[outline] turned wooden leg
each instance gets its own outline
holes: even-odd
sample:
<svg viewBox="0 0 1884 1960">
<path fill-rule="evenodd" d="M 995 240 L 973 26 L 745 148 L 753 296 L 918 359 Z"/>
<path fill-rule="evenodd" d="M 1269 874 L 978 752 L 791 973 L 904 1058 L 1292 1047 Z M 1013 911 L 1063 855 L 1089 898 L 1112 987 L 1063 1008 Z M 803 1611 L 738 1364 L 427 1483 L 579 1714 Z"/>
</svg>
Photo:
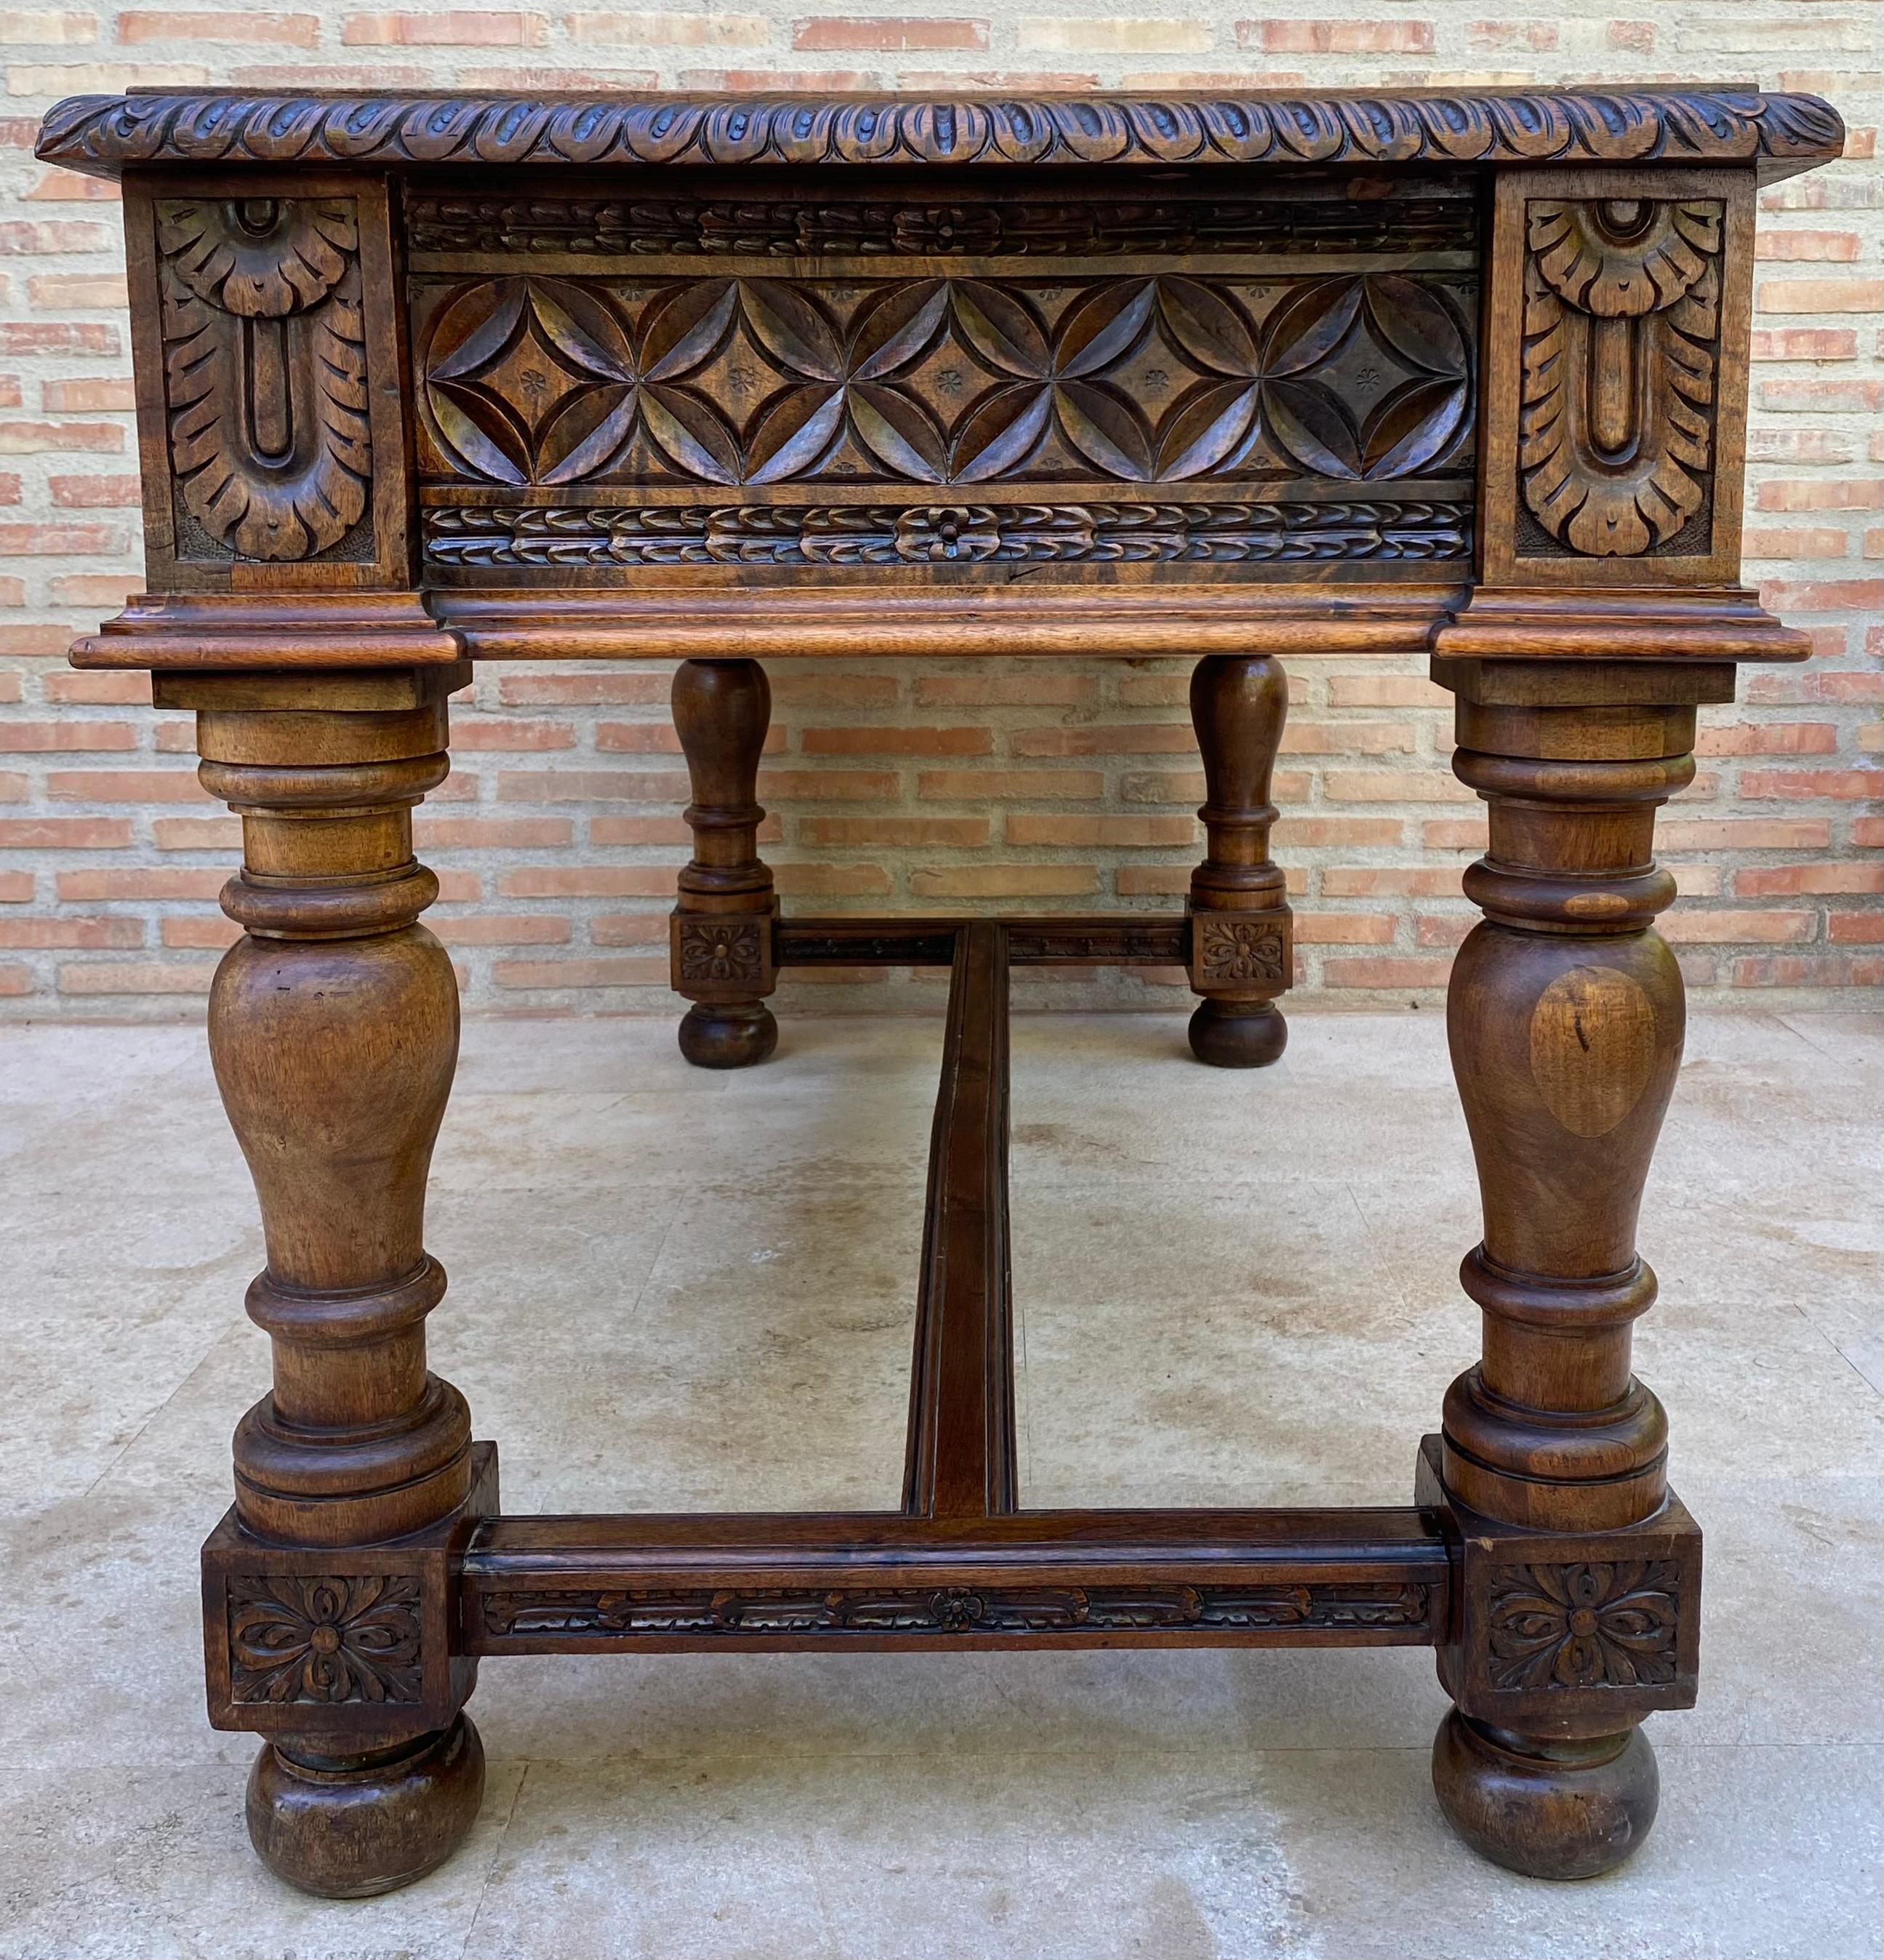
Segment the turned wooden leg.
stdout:
<svg viewBox="0 0 1884 1960">
<path fill-rule="evenodd" d="M 446 1857 L 475 1818 L 484 1780 L 481 1746 L 462 1710 L 475 1665 L 453 1657 L 448 1562 L 453 1535 L 497 1503 L 489 1446 L 473 1446 L 463 1398 L 426 1370 L 424 1318 L 445 1292 L 445 1274 L 421 1242 L 427 1168 L 456 1064 L 459 1004 L 450 959 L 417 918 L 437 894 L 437 880 L 412 858 L 411 810 L 448 772 L 446 689 L 462 675 L 412 682 L 418 705 L 373 711 L 326 711 L 318 680 L 208 682 L 198 721 L 202 781 L 243 818 L 243 865 L 222 901 L 246 932 L 218 966 L 208 1013 L 211 1055 L 226 1109 L 252 1171 L 265 1226 L 267 1267 L 248 1290 L 247 1311 L 273 1341 L 273 1389 L 240 1421 L 234 1440 L 236 1506 L 205 1548 L 204 1599 L 212 1720 L 267 1736 L 249 1789 L 249 1830 L 263 1860 L 294 1885 L 332 1897 L 383 1892 L 417 1878 Z"/>
<path fill-rule="evenodd" d="M 1674 881 L 1651 858 L 1655 809 L 1691 779 L 1696 700 L 1731 696 L 1732 669 L 1434 662 L 1434 675 L 1457 694 L 1456 772 L 1489 804 L 1490 850 L 1465 876 L 1465 889 L 1486 914 L 1457 958 L 1447 998 L 1450 1045 L 1482 1186 L 1484 1239 L 1463 1261 L 1462 1284 L 1483 1312 L 1482 1359 L 1447 1393 L 1441 1439 L 1428 1440 L 1419 1497 L 1447 1516 L 1460 1577 L 1440 1675 L 1456 1701 L 1434 1751 L 1434 1785 L 1448 1819 L 1483 1854 L 1517 1871 L 1556 1879 L 1595 1876 L 1620 1863 L 1648 1832 L 1657 1803 L 1654 1758 L 1636 1726 L 1651 1711 L 1692 1705 L 1697 1643 L 1699 1534 L 1666 1484 L 1666 1427 L 1660 1405 L 1631 1373 L 1631 1325 L 1654 1300 L 1656 1283 L 1634 1242 L 1643 1187 L 1681 1056 L 1684 1001 L 1679 968 L 1651 921 L 1673 900 Z"/>
<path fill-rule="evenodd" d="M 681 1024 L 678 1043 L 687 1060 L 701 1067 L 729 1069 L 763 1062 L 777 1046 L 777 1023 L 764 1000 L 775 987 L 772 926 L 777 911 L 771 873 L 757 853 L 757 832 L 764 814 L 756 800 L 757 772 L 770 721 L 770 690 L 762 666 L 750 660 L 688 660 L 674 675 L 673 717 L 689 768 L 692 800 L 685 815 L 694 836 L 693 858 L 679 875 L 678 903 L 672 919 L 672 961 L 674 990 L 694 1002 Z"/>
<path fill-rule="evenodd" d="M 1292 978 L 1291 921 L 1282 873 L 1269 858 L 1269 838 L 1277 812 L 1269 800 L 1272 771 L 1287 710 L 1287 681 L 1278 661 L 1269 657 L 1211 656 L 1199 660 L 1190 682 L 1190 708 L 1205 770 L 1207 800 L 1198 813 L 1206 829 L 1206 855 L 1192 877 L 1187 906 L 1192 923 L 1191 985 L 1202 998 L 1189 1026 L 1189 1042 L 1197 1058 L 1217 1067 L 1262 1067 L 1280 1058 L 1287 1042 L 1286 1023 L 1274 1002 Z"/>
</svg>

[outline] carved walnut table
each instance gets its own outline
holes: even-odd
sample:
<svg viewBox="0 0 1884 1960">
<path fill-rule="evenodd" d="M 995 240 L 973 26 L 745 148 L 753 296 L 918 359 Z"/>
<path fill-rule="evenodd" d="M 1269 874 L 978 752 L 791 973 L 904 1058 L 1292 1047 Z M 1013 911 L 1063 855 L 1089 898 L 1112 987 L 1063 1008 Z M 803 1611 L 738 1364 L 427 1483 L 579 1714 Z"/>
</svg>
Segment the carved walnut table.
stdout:
<svg viewBox="0 0 1884 1960">
<path fill-rule="evenodd" d="M 397 1886 L 445 1858 L 478 1809 L 483 1760 L 465 1707 L 481 1659 L 519 1653 L 1010 1647 L 1431 1645 L 1453 1701 L 1433 1758 L 1445 1814 L 1488 1857 L 1558 1878 L 1613 1867 L 1650 1828 L 1657 1783 L 1641 1720 L 1695 1698 L 1700 1538 L 1666 1481 L 1663 1411 L 1630 1371 L 1631 1325 L 1655 1297 L 1633 1229 L 1682 1039 L 1679 975 L 1653 922 L 1673 892 L 1650 854 L 1655 809 L 1690 779 L 1697 707 L 1733 698 L 1735 663 L 1807 653 L 1736 581 L 1755 186 L 1838 154 L 1839 119 L 1815 98 L 1690 87 L 1643 91 L 1038 100 L 278 97 L 160 93 L 67 102 L 47 119 L 39 155 L 124 182 L 151 591 L 74 651 L 80 665 L 152 669 L 157 704 L 197 713 L 202 781 L 243 816 L 245 860 L 222 902 L 246 932 L 221 965 L 209 1011 L 215 1071 L 260 1195 L 268 1259 L 246 1303 L 274 1343 L 275 1384 L 236 1432 L 234 1506 L 205 1548 L 210 1719 L 265 1738 L 249 1796 L 255 1844 L 284 1877 L 335 1895 Z M 764 1061 L 781 966 L 876 963 L 952 968 L 901 1503 L 867 1514 L 529 1516 L 500 1511 L 495 1452 L 425 1361 L 424 1323 L 446 1283 L 421 1241 L 427 1167 L 454 1068 L 458 1007 L 450 962 L 418 920 L 438 887 L 411 855 L 410 810 L 448 772 L 446 700 L 481 660 L 680 659 L 673 704 L 694 793 L 672 943 L 685 1054 L 708 1068 Z M 1490 805 L 1490 848 L 1464 880 L 1484 914 L 1452 973 L 1450 1041 L 1483 1191 L 1484 1235 L 1460 1274 L 1483 1319 L 1482 1359 L 1454 1384 L 1405 1510 L 1026 1510 L 1015 1493 L 1006 1194 L 1007 969 L 1015 963 L 1181 963 L 1199 996 L 1190 1045 L 1206 1063 L 1257 1065 L 1282 1052 L 1291 919 L 1268 845 L 1285 656 L 1425 648 L 1457 704 L 1457 773 Z M 1192 656 L 1208 844 L 1182 915 L 989 920 L 782 918 L 755 843 L 767 656 Z"/>
</svg>

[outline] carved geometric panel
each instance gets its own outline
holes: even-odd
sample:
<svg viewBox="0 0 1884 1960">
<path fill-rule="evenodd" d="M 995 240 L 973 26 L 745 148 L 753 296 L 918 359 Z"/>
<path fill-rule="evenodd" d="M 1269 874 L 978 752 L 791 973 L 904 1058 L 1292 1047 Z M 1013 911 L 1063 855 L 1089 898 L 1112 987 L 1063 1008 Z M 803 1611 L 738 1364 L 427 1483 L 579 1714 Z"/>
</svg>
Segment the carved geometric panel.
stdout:
<svg viewBox="0 0 1884 1960">
<path fill-rule="evenodd" d="M 1219 986 L 1241 984 L 1282 986 L 1288 979 L 1287 941 L 1282 922 L 1274 916 L 1253 919 L 1199 911 L 1193 914 L 1193 929 L 1197 937 L 1194 960 L 1199 984 Z"/>
<path fill-rule="evenodd" d="M 1066 277 L 575 278 L 523 275 L 415 285 L 424 473 L 434 480 L 542 485 L 926 485 L 1091 481 L 1146 485 L 1206 479 L 1378 485 L 1466 468 L 1472 428 L 1470 282 L 1441 275 L 1362 272 L 1316 278 Z"/>
</svg>

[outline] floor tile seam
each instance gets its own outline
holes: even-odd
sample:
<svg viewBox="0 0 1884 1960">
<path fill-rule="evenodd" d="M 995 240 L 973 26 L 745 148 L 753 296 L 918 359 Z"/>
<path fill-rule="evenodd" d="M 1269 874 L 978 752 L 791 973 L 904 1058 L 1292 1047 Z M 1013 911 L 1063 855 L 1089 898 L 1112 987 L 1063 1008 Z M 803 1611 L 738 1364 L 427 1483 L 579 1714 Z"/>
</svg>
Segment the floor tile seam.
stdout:
<svg viewBox="0 0 1884 1960">
<path fill-rule="evenodd" d="M 479 1919 L 497 1876 L 497 1869 L 532 1764 L 530 1758 L 520 1758 L 520 1769 L 510 1803 L 497 1830 L 497 1838 L 478 1889 L 478 1895 L 462 1939 L 457 1949 L 457 1960 L 467 1960 Z"/>
<path fill-rule="evenodd" d="M 244 1314 L 230 1317 L 220 1325 L 214 1335 L 164 1399 L 145 1417 L 132 1434 L 79 1494 L 78 1502 L 90 1501 L 136 1448 L 150 1430 L 205 1369 L 218 1348 L 229 1336 L 241 1331 L 248 1317 Z"/>
</svg>

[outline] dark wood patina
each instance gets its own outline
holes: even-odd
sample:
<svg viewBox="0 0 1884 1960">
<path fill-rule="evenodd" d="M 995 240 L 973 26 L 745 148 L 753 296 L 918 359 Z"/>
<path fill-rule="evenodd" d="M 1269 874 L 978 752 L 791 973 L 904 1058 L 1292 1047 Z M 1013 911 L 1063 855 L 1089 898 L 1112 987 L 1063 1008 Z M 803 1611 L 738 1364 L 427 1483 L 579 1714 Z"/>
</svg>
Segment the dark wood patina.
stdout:
<svg viewBox="0 0 1884 1960">
<path fill-rule="evenodd" d="M 124 180 L 151 589 L 74 651 L 80 665 L 151 668 L 159 705 L 196 711 L 204 783 L 243 814 L 245 859 L 224 905 L 246 931 L 219 969 L 210 1013 L 217 1077 L 261 1197 L 268 1255 L 248 1308 L 275 1343 L 275 1386 L 237 1430 L 235 1505 L 205 1548 L 211 1719 L 266 1739 L 249 1796 L 255 1841 L 275 1869 L 318 1892 L 383 1890 L 444 1858 L 475 1814 L 482 1758 L 464 1709 L 481 1656 L 515 1653 L 1180 1644 L 1431 1645 L 1454 1704 L 1434 1754 L 1440 1801 L 1469 1842 L 1519 1870 L 1567 1877 L 1610 1869 L 1649 1828 L 1656 1777 L 1641 1720 L 1695 1698 L 1700 1537 L 1666 1481 L 1663 1413 L 1630 1370 L 1630 1326 L 1655 1297 L 1634 1224 L 1681 1046 L 1680 975 L 1652 923 L 1673 895 L 1651 851 L 1654 810 L 1690 779 L 1697 708 L 1733 698 L 1734 662 L 1805 657 L 1737 576 L 1755 189 L 1839 153 L 1838 118 L 1812 97 L 1691 88 L 1037 99 L 268 97 L 166 92 L 65 103 L 46 119 L 41 157 Z M 411 854 L 410 810 L 448 772 L 447 700 L 480 659 L 678 658 L 674 709 L 694 788 L 672 949 L 689 1058 L 723 1068 L 764 1060 L 781 966 L 883 963 L 951 968 L 901 1507 L 854 1516 L 507 1516 L 462 1397 L 425 1369 L 424 1325 L 446 1281 L 421 1242 L 424 1187 L 456 1052 L 451 966 L 419 921 L 437 885 Z M 1007 972 L 1030 962 L 1185 965 L 1199 1000 L 1191 1045 L 1209 1063 L 1254 1066 L 1282 1052 L 1291 918 L 1268 845 L 1287 655 L 1421 648 L 1457 701 L 1457 773 L 1490 805 L 1491 848 L 1465 882 L 1486 916 L 1458 955 L 1448 1013 L 1485 1218 L 1461 1279 L 1484 1316 L 1482 1359 L 1454 1386 L 1406 1510 L 1025 1510 L 1015 1488 L 1006 1211 Z M 1063 919 L 783 918 L 757 845 L 768 657 L 1190 655 L 1208 842 L 1182 914 Z"/>
</svg>

